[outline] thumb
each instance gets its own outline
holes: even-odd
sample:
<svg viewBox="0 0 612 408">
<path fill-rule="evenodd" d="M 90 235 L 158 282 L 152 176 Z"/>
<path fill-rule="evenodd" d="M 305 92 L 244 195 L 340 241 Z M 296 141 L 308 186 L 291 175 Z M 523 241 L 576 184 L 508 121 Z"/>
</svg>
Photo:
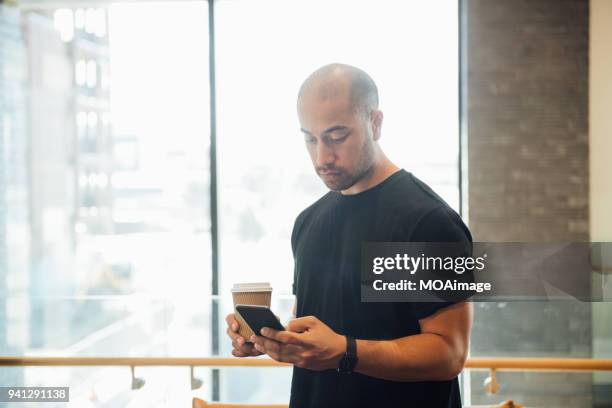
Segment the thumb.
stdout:
<svg viewBox="0 0 612 408">
<path fill-rule="evenodd" d="M 312 327 L 313 320 L 308 317 L 299 317 L 301 318 L 290 319 L 287 325 L 287 331 L 295 332 L 300 333 L 306 331 Z"/>
</svg>

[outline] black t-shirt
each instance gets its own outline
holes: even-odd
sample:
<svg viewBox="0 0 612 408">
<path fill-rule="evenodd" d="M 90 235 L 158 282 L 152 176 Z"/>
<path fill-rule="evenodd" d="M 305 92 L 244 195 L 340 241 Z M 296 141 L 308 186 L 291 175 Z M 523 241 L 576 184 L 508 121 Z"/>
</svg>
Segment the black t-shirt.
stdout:
<svg viewBox="0 0 612 408">
<path fill-rule="evenodd" d="M 466 255 L 471 255 L 472 241 L 471 234 L 456 212 L 452 209 L 424 183 L 402 169 L 372 188 L 358 194 L 348 195 L 330 191 L 298 216 L 292 232 L 292 246 L 295 263 L 293 291 L 297 299 L 297 317 L 314 315 L 337 333 L 350 335 L 358 339 L 393 339 L 420 333 L 419 320 L 450 304 L 441 302 L 431 303 L 401 302 L 389 303 L 362 303 L 360 292 L 360 255 L 362 242 L 464 242 Z M 449 381 L 400 382 L 379 379 L 358 373 L 340 374 L 335 370 L 315 371 L 294 367 L 290 403 L 291 408 L 358 407 L 392 407 L 449 408 L 461 407 L 460 394 L 457 378 Z"/>
</svg>

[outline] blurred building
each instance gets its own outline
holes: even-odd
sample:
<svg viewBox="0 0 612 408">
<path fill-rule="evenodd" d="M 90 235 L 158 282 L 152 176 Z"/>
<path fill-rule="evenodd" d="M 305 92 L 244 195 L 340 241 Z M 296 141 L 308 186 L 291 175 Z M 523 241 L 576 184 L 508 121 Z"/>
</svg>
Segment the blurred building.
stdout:
<svg viewBox="0 0 612 408">
<path fill-rule="evenodd" d="M 62 346 L 45 337 L 50 331 L 44 329 L 53 323 L 51 314 L 45 313 L 46 303 L 38 299 L 50 294 L 72 295 L 78 280 L 75 275 L 75 253 L 78 232 L 109 233 L 112 229 L 112 201 L 110 183 L 112 160 L 112 137 L 109 112 L 109 93 L 110 85 L 108 40 L 106 34 L 106 12 L 102 9 L 61 9 L 33 11 L 23 14 L 23 27 L 27 40 L 30 97 L 29 110 L 31 127 L 29 132 L 30 154 L 30 196 L 32 243 L 31 267 L 32 283 L 32 333 L 36 335 L 30 343 L 32 347 Z M 58 336 L 57 330 L 71 331 L 70 324 L 54 329 L 53 338 L 70 338 L 69 334 Z"/>
<path fill-rule="evenodd" d="M 71 319 L 62 319 L 60 324 L 53 318 L 57 312 L 70 316 L 68 301 L 63 304 L 66 310 L 50 309 L 44 297 L 53 294 L 72 295 L 76 284 L 75 252 L 78 232 L 107 233 L 112 231 L 112 197 L 110 183 L 113 162 L 112 128 L 110 124 L 110 85 L 107 19 L 105 9 L 49 10 L 23 12 L 9 5 L 0 5 L 0 314 L 0 344 L 3 355 L 22 354 L 24 350 L 13 349 L 18 345 L 35 348 L 63 346 L 61 339 L 70 339 Z"/>
<path fill-rule="evenodd" d="M 61 10 L 67 15 L 66 22 L 71 23 L 70 15 L 73 13 L 75 32 L 70 51 L 75 81 L 73 112 L 77 127 L 77 143 L 74 167 L 78 181 L 77 186 L 78 193 L 76 203 L 78 210 L 75 223 L 80 230 L 95 234 L 112 233 L 113 228 L 112 217 L 112 195 L 111 182 L 113 163 L 113 137 L 110 116 L 110 59 L 107 29 L 107 14 L 104 8 L 91 9 Z"/>
</svg>

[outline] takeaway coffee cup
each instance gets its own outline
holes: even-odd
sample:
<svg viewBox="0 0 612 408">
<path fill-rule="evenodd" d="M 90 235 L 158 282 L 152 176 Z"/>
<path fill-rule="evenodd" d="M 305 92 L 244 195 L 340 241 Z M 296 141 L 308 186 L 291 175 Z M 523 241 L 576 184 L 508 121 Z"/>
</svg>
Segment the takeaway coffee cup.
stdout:
<svg viewBox="0 0 612 408">
<path fill-rule="evenodd" d="M 235 283 L 231 290 L 234 306 L 238 304 L 255 305 L 270 307 L 272 288 L 269 282 L 257 282 L 255 283 Z M 247 341 L 254 333 L 235 309 L 234 314 L 239 325 L 239 329 L 238 333 Z"/>
</svg>

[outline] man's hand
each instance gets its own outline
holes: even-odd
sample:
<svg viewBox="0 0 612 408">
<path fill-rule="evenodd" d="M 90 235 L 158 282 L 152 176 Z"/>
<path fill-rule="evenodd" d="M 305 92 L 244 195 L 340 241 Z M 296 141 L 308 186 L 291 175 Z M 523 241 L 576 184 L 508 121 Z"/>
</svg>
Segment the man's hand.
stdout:
<svg viewBox="0 0 612 408">
<path fill-rule="evenodd" d="M 342 356 L 346 350 L 346 341 L 345 337 L 336 333 L 329 327 L 314 316 L 307 316 L 290 320 L 285 331 L 279 331 L 269 328 L 263 328 L 261 336 L 253 335 L 250 340 L 255 344 L 256 351 L 267 354 L 274 360 L 293 364 L 298 367 L 316 371 L 320 371 L 328 369 L 336 369 Z"/>
<path fill-rule="evenodd" d="M 263 353 L 255 349 L 253 345 L 246 342 L 244 338 L 238 334 L 239 326 L 238 322 L 236 321 L 234 313 L 227 314 L 226 321 L 228 326 L 226 331 L 228 335 L 232 341 L 233 348 L 232 353 L 235 357 L 239 357 L 258 356 L 263 354 Z"/>
</svg>

